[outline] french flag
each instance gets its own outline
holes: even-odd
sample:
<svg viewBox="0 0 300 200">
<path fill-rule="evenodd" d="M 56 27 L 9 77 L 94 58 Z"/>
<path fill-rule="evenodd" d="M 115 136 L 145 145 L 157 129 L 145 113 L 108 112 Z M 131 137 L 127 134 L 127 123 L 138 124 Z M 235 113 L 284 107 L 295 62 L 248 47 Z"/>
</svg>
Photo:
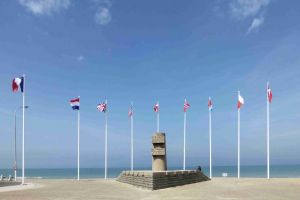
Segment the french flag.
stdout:
<svg viewBox="0 0 300 200">
<path fill-rule="evenodd" d="M 79 110 L 80 106 L 80 98 L 78 97 L 79 98 L 72 99 L 70 100 L 70 104 L 73 110 Z"/>
<path fill-rule="evenodd" d="M 19 91 L 20 88 L 22 93 L 23 93 L 24 83 L 24 77 L 17 77 L 13 79 L 12 84 L 12 88 L 13 92 L 15 92 Z"/>
</svg>

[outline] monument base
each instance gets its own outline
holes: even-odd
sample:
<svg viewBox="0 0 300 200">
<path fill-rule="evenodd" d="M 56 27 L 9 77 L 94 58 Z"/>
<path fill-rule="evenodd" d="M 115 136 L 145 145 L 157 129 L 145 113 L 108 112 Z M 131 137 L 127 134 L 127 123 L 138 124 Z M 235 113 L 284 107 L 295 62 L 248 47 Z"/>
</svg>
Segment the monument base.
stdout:
<svg viewBox="0 0 300 200">
<path fill-rule="evenodd" d="M 208 177 L 201 172 L 197 170 L 179 170 L 177 171 L 124 171 L 118 176 L 117 181 L 148 189 L 152 190 L 156 190 L 165 188 L 178 186 L 210 180 Z"/>
<path fill-rule="evenodd" d="M 0 187 L 12 186 L 17 185 L 21 185 L 21 182 L 11 181 L 0 181 Z"/>
</svg>

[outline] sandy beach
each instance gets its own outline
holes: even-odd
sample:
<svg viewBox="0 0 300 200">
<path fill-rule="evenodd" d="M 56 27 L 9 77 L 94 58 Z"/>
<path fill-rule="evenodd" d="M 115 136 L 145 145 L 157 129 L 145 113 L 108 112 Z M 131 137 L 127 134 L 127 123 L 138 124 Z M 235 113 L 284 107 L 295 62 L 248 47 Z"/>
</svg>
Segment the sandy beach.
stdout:
<svg viewBox="0 0 300 200">
<path fill-rule="evenodd" d="M 34 180 L 27 180 L 30 185 L 24 186 L 13 186 L 0 188 L 0 200 L 14 200 L 18 199 L 27 200 L 37 200 L 52 199 L 56 200 L 61 199 L 69 200 L 74 199 L 87 199 L 91 200 L 96 199 L 142 199 L 146 200 L 157 199 L 226 199 L 270 199 L 274 200 L 279 199 L 300 199 L 300 179 L 290 179 L 286 178 L 276 179 L 271 179 L 245 178 L 238 180 L 234 178 L 216 178 L 211 181 L 204 182 L 182 186 L 154 191 L 151 191 L 134 187 L 133 186 L 118 182 L 113 179 L 105 181 L 101 179 L 93 180 L 83 180 L 79 181 L 73 180 L 52 180 L 48 179 Z"/>
</svg>

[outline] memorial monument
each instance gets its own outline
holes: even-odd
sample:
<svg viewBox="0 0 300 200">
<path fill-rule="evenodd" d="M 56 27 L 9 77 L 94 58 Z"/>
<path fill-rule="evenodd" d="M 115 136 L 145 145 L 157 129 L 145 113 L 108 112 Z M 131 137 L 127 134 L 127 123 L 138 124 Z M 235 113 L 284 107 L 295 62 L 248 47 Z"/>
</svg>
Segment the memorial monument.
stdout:
<svg viewBox="0 0 300 200">
<path fill-rule="evenodd" d="M 118 176 L 117 181 L 130 184 L 136 186 L 146 188 L 152 190 L 154 190 L 177 186 L 194 183 L 204 181 L 211 180 L 199 170 L 177 170 L 167 171 L 167 158 L 166 141 L 166 137 L 165 133 L 158 132 L 160 133 L 154 133 L 152 137 L 152 170 L 144 171 L 124 171 Z"/>
</svg>

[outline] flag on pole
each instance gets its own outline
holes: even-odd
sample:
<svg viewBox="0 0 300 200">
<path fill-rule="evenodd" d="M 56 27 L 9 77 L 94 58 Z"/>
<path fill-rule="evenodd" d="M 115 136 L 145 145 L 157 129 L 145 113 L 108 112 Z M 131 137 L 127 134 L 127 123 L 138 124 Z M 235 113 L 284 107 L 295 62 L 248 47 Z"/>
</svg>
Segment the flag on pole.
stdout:
<svg viewBox="0 0 300 200">
<path fill-rule="evenodd" d="M 272 97 L 273 97 L 271 89 L 269 86 L 269 83 L 268 86 L 267 90 L 268 100 L 270 104 L 272 101 Z"/>
<path fill-rule="evenodd" d="M 73 110 L 77 110 L 78 111 L 77 128 L 77 179 L 79 182 L 80 178 L 80 97 L 78 97 L 70 100 L 70 104 Z"/>
<path fill-rule="evenodd" d="M 133 108 L 132 103 L 129 109 L 128 116 L 129 117 L 133 116 Z"/>
<path fill-rule="evenodd" d="M 13 92 L 17 92 L 20 89 L 23 94 L 23 107 L 22 105 L 23 111 L 23 115 L 22 132 L 22 184 L 26 183 L 25 182 L 25 75 L 22 75 L 24 76 L 14 78 L 12 82 L 12 88 Z"/>
<path fill-rule="evenodd" d="M 269 111 L 270 107 L 269 109 L 270 104 L 272 101 L 272 96 L 273 98 L 272 92 L 269 85 L 269 82 L 267 82 L 267 177 L 269 180 L 270 176 L 270 119 L 269 115 L 270 115 Z"/>
<path fill-rule="evenodd" d="M 185 98 L 184 107 L 184 112 L 188 111 L 187 110 L 190 106 L 190 105 Z"/>
<path fill-rule="evenodd" d="M 211 112 L 213 108 L 213 107 L 211 98 L 209 97 L 208 103 L 208 107 Z"/>
<path fill-rule="evenodd" d="M 80 106 L 80 98 L 78 97 L 79 98 L 72 99 L 70 100 L 70 104 L 73 110 L 79 110 Z"/>
<path fill-rule="evenodd" d="M 210 174 L 210 178 L 212 178 L 212 153 L 211 148 L 212 150 L 211 139 L 211 116 L 213 107 L 212 105 L 212 101 L 210 97 L 209 98 L 208 102 L 209 116 L 209 164 L 210 170 L 209 168 Z"/>
<path fill-rule="evenodd" d="M 107 104 L 104 102 L 99 104 L 98 103 L 97 109 L 98 111 L 103 112 L 105 113 L 107 108 Z"/>
<path fill-rule="evenodd" d="M 243 104 L 244 106 L 244 99 L 239 93 L 238 96 L 238 102 L 237 107 L 239 110 L 242 106 Z"/>
<path fill-rule="evenodd" d="M 105 115 L 105 151 L 104 155 L 105 154 L 104 173 L 104 178 L 107 179 L 107 149 L 108 141 L 107 143 L 108 135 L 108 127 L 107 118 L 108 118 L 107 114 L 106 110 L 107 112 L 107 100 L 105 100 L 105 102 L 98 104 L 96 108 L 97 108 L 97 110 L 104 113 Z M 131 118 L 132 120 L 132 117 Z"/>
<path fill-rule="evenodd" d="M 15 92 L 19 91 L 20 88 L 22 93 L 23 93 L 24 83 L 24 77 L 17 77 L 13 79 L 12 84 L 12 88 L 13 92 Z"/>
<path fill-rule="evenodd" d="M 157 102 L 154 106 L 154 112 L 158 113 L 159 111 L 159 103 Z"/>
</svg>

